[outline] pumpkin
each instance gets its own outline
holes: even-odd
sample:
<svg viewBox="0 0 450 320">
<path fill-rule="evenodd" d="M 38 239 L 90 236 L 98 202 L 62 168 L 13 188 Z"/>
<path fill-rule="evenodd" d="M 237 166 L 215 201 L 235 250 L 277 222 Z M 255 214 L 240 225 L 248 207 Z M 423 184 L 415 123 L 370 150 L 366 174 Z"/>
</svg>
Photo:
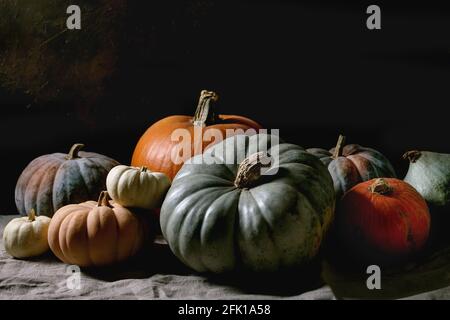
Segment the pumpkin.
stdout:
<svg viewBox="0 0 450 320">
<path fill-rule="evenodd" d="M 126 208 L 109 201 L 108 193 L 104 191 L 100 194 L 98 202 L 90 201 L 78 204 L 67 205 L 56 212 L 50 224 L 48 235 L 49 246 L 55 255 L 65 263 L 77 265 L 81 267 L 104 266 L 122 261 L 136 254 L 143 244 L 146 233 L 144 225 L 139 217 Z"/>
<path fill-rule="evenodd" d="M 409 151 L 402 156 L 410 162 L 409 168 L 404 180 L 413 186 L 424 198 L 429 203 L 438 207 L 448 206 L 450 203 L 450 155 L 446 154 L 423 151 Z"/>
<path fill-rule="evenodd" d="M 74 144 L 68 154 L 57 153 L 41 156 L 32 161 L 24 170 L 18 180 L 15 191 L 15 200 L 17 208 L 20 214 L 24 215 L 34 208 L 43 215 L 51 217 L 55 211 L 65 205 L 73 203 L 77 203 L 97 198 L 102 190 L 106 188 L 106 178 L 110 169 L 119 164 L 118 162 L 110 158 L 96 153 L 86 152 L 81 152 L 82 144 Z"/>
<path fill-rule="evenodd" d="M 6 226 L 3 232 L 3 241 L 5 250 L 11 255 L 16 258 L 27 258 L 41 255 L 49 250 L 49 247 L 47 237 L 49 225 L 51 218 L 44 216 L 36 216 L 34 209 L 31 209 L 27 217 L 16 218 L 10 221 Z"/>
<path fill-rule="evenodd" d="M 386 177 L 390 178 L 396 176 L 394 169 L 388 159 L 378 151 L 355 144 L 344 145 L 345 141 L 345 137 L 340 134 L 336 147 L 328 151 L 324 149 L 316 148 L 307 149 L 307 151 L 318 157 L 327 167 L 333 179 L 337 199 L 341 198 L 343 194 L 357 184 L 364 181 L 370 180 L 374 178 Z"/>
<path fill-rule="evenodd" d="M 106 180 L 107 190 L 112 199 L 117 203 L 126 207 L 133 207 L 145 209 L 153 209 L 160 206 L 165 195 L 170 185 L 170 180 L 165 174 L 157 172 L 151 172 L 145 167 L 138 168 L 120 165 L 113 168 L 109 173 Z"/>
<path fill-rule="evenodd" d="M 364 261 L 370 259 L 374 263 L 382 263 L 398 261 L 420 251 L 424 246 L 429 236 L 430 224 L 430 214 L 426 202 L 416 190 L 409 184 L 400 180 L 392 178 L 378 178 L 358 184 L 346 193 L 341 200 L 336 219 L 337 234 L 342 244 L 358 258 Z"/>
<path fill-rule="evenodd" d="M 173 253 L 183 262 L 196 271 L 219 273 L 231 271 L 255 271 L 268 272 L 303 266 L 315 257 L 333 216 L 335 200 L 332 179 L 325 166 L 315 157 L 297 145 L 275 142 L 273 136 L 263 134 L 251 135 L 240 135 L 231 137 L 209 148 L 204 155 L 197 155 L 185 163 L 175 178 L 162 205 L 160 216 L 161 230 Z"/>
<path fill-rule="evenodd" d="M 222 138 L 230 134 L 230 130 L 239 130 L 238 133 L 242 133 L 250 129 L 258 130 L 262 127 L 254 121 L 244 117 L 236 115 L 215 115 L 211 109 L 211 103 L 218 101 L 218 95 L 213 92 L 202 90 L 197 109 L 194 117 L 188 116 L 171 116 L 163 119 L 157 122 L 150 127 L 139 140 L 133 154 L 132 158 L 131 165 L 137 167 L 146 166 L 152 171 L 165 173 L 172 180 L 183 163 L 193 155 L 201 153 L 211 144 L 219 142 L 209 138 L 214 137 L 213 131 L 218 130 Z M 180 143 L 177 137 L 171 137 L 179 129 L 185 129 L 189 135 L 184 142 L 188 144 L 188 150 L 182 148 L 187 144 Z"/>
</svg>

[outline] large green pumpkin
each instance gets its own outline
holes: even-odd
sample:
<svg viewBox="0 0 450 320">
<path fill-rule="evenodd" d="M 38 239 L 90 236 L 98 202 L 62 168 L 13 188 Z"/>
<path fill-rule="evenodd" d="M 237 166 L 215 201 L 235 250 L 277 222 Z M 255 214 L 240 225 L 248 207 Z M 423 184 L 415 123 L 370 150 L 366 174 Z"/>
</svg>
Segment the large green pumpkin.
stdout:
<svg viewBox="0 0 450 320">
<path fill-rule="evenodd" d="M 209 272 L 218 273 L 243 270 L 258 271 L 275 271 L 286 268 L 300 266 L 315 257 L 325 234 L 333 217 L 335 198 L 332 178 L 324 165 L 314 156 L 308 153 L 300 146 L 275 141 L 273 136 L 259 134 L 250 137 L 242 135 L 229 138 L 207 150 L 204 155 L 205 161 L 201 162 L 202 155 L 191 158 L 182 168 L 176 176 L 163 204 L 160 217 L 162 232 L 175 255 L 187 265 L 199 272 Z M 266 174 L 260 175 L 264 162 L 269 156 L 276 160 L 278 152 L 279 158 L 267 170 Z"/>
</svg>

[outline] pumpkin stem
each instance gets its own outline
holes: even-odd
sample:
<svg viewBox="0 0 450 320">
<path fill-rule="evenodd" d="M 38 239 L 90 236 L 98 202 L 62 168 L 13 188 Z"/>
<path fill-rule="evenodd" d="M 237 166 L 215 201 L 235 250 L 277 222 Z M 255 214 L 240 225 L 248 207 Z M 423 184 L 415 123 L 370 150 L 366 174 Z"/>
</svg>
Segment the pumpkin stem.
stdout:
<svg viewBox="0 0 450 320">
<path fill-rule="evenodd" d="M 112 208 L 112 207 L 109 201 L 110 199 L 109 195 L 107 191 L 102 191 L 100 194 L 97 205 L 98 207 L 102 206 L 106 206 Z"/>
<path fill-rule="evenodd" d="M 140 173 L 144 173 L 148 171 L 148 168 L 146 166 L 142 166 L 140 169 Z"/>
<path fill-rule="evenodd" d="M 373 193 L 381 194 L 382 195 L 386 195 L 392 193 L 393 189 L 385 179 L 381 178 L 377 179 L 376 179 L 373 184 L 369 187 L 369 190 Z"/>
<path fill-rule="evenodd" d="M 218 100 L 218 96 L 215 92 L 204 90 L 202 90 L 200 96 L 197 108 L 195 114 L 193 118 L 193 124 L 196 126 L 204 126 L 208 120 L 209 121 L 214 122 L 215 120 L 214 113 L 210 112 L 210 102 L 212 101 L 216 102 Z"/>
<path fill-rule="evenodd" d="M 36 215 L 35 209 L 33 207 L 28 214 L 28 218 L 30 222 L 35 221 Z"/>
<path fill-rule="evenodd" d="M 335 148 L 334 153 L 332 157 L 333 159 L 337 159 L 338 157 L 342 156 L 343 152 L 343 149 L 346 137 L 341 134 L 340 134 Z"/>
<path fill-rule="evenodd" d="M 84 146 L 84 144 L 74 144 L 71 148 L 66 158 L 68 159 L 66 160 L 72 160 L 78 158 L 79 158 L 78 153 Z"/>
<path fill-rule="evenodd" d="M 254 186 L 256 182 L 261 176 L 261 169 L 264 167 L 270 167 L 271 159 L 270 155 L 264 152 L 259 152 L 251 155 L 242 161 L 238 169 L 234 185 L 239 188 L 248 188 Z"/>
<path fill-rule="evenodd" d="M 402 157 L 403 159 L 408 160 L 413 163 L 415 163 L 421 156 L 422 155 L 420 151 L 414 150 L 413 151 L 409 151 L 405 153 Z"/>
</svg>

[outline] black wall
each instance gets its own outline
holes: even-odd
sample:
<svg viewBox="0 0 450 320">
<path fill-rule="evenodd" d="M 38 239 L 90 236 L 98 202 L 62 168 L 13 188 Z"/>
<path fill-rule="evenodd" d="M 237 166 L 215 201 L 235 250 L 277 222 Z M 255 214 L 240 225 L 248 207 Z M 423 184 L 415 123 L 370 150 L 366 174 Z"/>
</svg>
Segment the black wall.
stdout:
<svg viewBox="0 0 450 320">
<path fill-rule="evenodd" d="M 219 112 L 245 115 L 261 123 L 267 128 L 279 128 L 282 139 L 307 147 L 332 147 L 339 133 L 347 134 L 348 141 L 377 148 L 392 160 L 401 178 L 408 166 L 400 158 L 404 151 L 415 148 L 450 153 L 446 111 L 449 105 L 450 53 L 450 10 L 439 3 L 427 2 L 426 7 L 406 1 L 386 4 L 382 1 L 374 2 L 382 7 L 382 30 L 370 31 L 365 28 L 367 1 L 355 1 L 341 4 L 330 1 L 187 1 L 162 0 L 158 1 L 129 1 L 118 56 L 118 62 L 112 77 L 106 83 L 106 93 L 86 107 L 72 101 L 39 101 L 19 90 L 0 89 L 0 140 L 2 179 L 0 213 L 15 213 L 14 186 L 21 171 L 34 157 L 51 152 L 66 152 L 73 142 L 84 142 L 87 149 L 108 155 L 128 164 L 137 139 L 151 123 L 165 116 L 175 114 L 193 114 L 201 88 L 214 90 L 220 94 Z"/>
</svg>

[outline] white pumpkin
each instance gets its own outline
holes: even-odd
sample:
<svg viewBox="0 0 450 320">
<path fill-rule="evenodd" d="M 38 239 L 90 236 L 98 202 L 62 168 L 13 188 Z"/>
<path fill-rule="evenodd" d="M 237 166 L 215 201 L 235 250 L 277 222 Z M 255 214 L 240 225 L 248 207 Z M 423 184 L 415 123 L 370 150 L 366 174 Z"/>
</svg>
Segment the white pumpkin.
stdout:
<svg viewBox="0 0 450 320">
<path fill-rule="evenodd" d="M 6 226 L 3 232 L 3 241 L 5 250 L 14 257 L 19 258 L 26 258 L 41 255 L 49 250 L 49 246 L 47 237 L 49 225 L 51 220 L 48 216 L 36 216 L 34 210 L 32 209 L 27 217 L 16 218 L 10 221 Z"/>
<path fill-rule="evenodd" d="M 113 200 L 119 204 L 126 207 L 131 207 L 147 209 L 152 209 L 160 206 L 170 186 L 171 182 L 169 178 L 163 173 L 149 171 L 146 167 L 133 167 L 122 165 L 120 165 L 113 168 L 108 174 L 106 183 L 108 193 Z"/>
</svg>

